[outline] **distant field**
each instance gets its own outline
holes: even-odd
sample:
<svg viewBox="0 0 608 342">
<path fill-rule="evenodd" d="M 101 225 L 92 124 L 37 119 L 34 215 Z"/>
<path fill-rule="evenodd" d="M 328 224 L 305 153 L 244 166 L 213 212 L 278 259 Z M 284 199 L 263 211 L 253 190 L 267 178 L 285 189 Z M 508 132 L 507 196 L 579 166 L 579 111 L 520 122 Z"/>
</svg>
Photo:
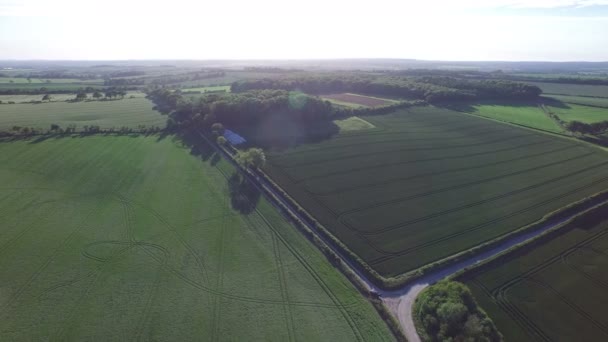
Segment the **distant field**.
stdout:
<svg viewBox="0 0 608 342">
<path fill-rule="evenodd" d="M 375 128 L 375 126 L 369 122 L 365 120 L 355 116 L 354 117 L 350 117 L 346 119 L 340 120 L 334 120 L 334 122 L 339 128 L 341 133 L 342 132 L 354 131 L 365 130 Z"/>
<path fill-rule="evenodd" d="M 96 84 L 103 84 L 103 79 L 92 79 L 88 80 L 76 79 L 66 79 L 62 78 L 54 79 L 53 78 L 49 79 L 45 79 L 31 78 L 28 82 L 28 78 L 25 78 L 0 77 L 0 83 L 6 83 L 11 84 L 11 80 L 13 84 L 36 84 L 39 86 L 42 84 L 54 84 L 58 83 L 62 84 L 71 83 Z"/>
<path fill-rule="evenodd" d="M 608 86 L 600 85 L 589 85 L 567 84 L 558 83 L 536 82 L 524 82 L 526 83 L 538 86 L 542 89 L 543 93 L 548 94 L 570 95 L 579 96 L 608 97 Z"/>
<path fill-rule="evenodd" d="M 5 104 L 10 101 L 17 103 L 25 103 L 33 101 L 41 101 L 44 95 L 40 94 L 34 95 L 0 95 L 0 100 Z M 52 97 L 52 101 L 59 102 L 61 101 L 72 100 L 77 96 L 72 93 L 68 94 L 50 94 Z M 138 97 L 146 97 L 145 93 L 134 91 L 130 91 L 132 92 L 128 92 L 125 98 L 130 98 L 131 96 Z M 88 97 L 91 98 L 92 93 L 88 93 Z"/>
<path fill-rule="evenodd" d="M 229 85 L 224 85 L 220 86 L 209 86 L 205 87 L 189 88 L 184 88 L 180 90 L 183 92 L 198 92 L 202 93 L 209 92 L 222 92 L 222 91 L 226 92 L 230 92 L 231 88 Z"/>
<path fill-rule="evenodd" d="M 488 313 L 504 336 L 506 341 L 604 341 L 608 339 L 608 293 L 608 216 L 603 214 L 603 220 L 599 220 L 595 223 L 580 223 L 568 231 L 541 245 L 519 252 L 494 264 L 489 268 L 459 279 L 469 286 L 481 307 Z"/>
<path fill-rule="evenodd" d="M 351 107 L 378 107 L 396 103 L 397 101 L 389 99 L 386 99 L 355 94 L 347 93 L 341 93 L 343 94 L 338 94 L 322 95 L 321 98 L 328 100 L 337 104 L 343 105 Z"/>
<path fill-rule="evenodd" d="M 226 178 L 234 171 L 226 162 L 213 157 L 206 163 L 193 156 L 189 148 L 181 148 L 170 138 L 96 137 L 51 139 L 38 143 L 23 141 L 0 144 L 0 210 L 2 217 L 0 232 L 0 341 L 197 341 L 296 341 L 391 341 L 392 337 L 372 306 L 326 259 L 265 200 L 260 199 L 255 211 L 244 215 L 232 209 Z M 202 147 L 194 151 L 207 153 Z"/>
<path fill-rule="evenodd" d="M 123 126 L 134 127 L 141 124 L 148 126 L 154 126 L 165 127 L 167 117 L 154 110 L 152 102 L 144 98 L 127 99 L 112 101 L 100 101 L 69 103 L 63 102 L 56 102 L 37 104 L 28 104 L 0 105 L 0 130 L 7 130 L 15 125 L 31 127 L 42 129 L 48 129 L 51 124 L 58 124 L 63 127 L 72 124 L 77 125 L 77 129 L 81 129 L 85 125 L 98 125 L 102 128 L 119 127 Z"/>
<path fill-rule="evenodd" d="M 549 106 L 550 110 L 559 116 L 559 118 L 565 121 L 572 121 L 574 120 L 589 123 L 604 121 L 608 120 L 608 108 L 604 108 L 585 106 L 571 103 L 567 104 L 567 108 Z"/>
<path fill-rule="evenodd" d="M 436 107 L 417 107 L 387 115 L 361 117 L 377 127 L 370 130 L 341 134 L 330 140 L 268 155 L 267 171 L 283 188 L 368 264 L 384 276 L 398 275 L 478 245 L 540 219 L 546 213 L 608 187 L 608 153 L 578 142 Z"/>
<path fill-rule="evenodd" d="M 468 110 L 470 113 L 498 120 L 554 132 L 558 133 L 563 131 L 561 127 L 544 113 L 540 108 L 534 105 L 474 105 L 472 110 Z"/>
<path fill-rule="evenodd" d="M 551 95 L 550 97 L 564 103 L 567 103 L 583 105 L 594 106 L 608 108 L 608 97 L 606 98 L 593 97 L 575 96 Z"/>
<path fill-rule="evenodd" d="M 99 89 L 103 88 L 103 84 L 91 83 L 26 83 L 0 83 L 0 91 L 4 91 L 12 89 L 33 90 L 37 90 L 43 88 L 54 91 L 63 91 L 70 92 L 75 91 L 81 88 L 89 87 L 89 86 L 94 88 Z"/>
</svg>

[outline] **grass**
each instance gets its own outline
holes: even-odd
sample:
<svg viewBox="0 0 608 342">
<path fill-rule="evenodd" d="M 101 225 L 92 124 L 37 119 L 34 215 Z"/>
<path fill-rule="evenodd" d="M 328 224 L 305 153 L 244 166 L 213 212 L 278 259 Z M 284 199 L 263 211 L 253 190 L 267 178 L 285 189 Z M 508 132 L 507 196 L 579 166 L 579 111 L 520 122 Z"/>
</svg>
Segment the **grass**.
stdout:
<svg viewBox="0 0 608 342">
<path fill-rule="evenodd" d="M 362 130 L 366 130 L 375 128 L 375 126 L 367 121 L 358 117 L 354 116 L 355 117 L 350 117 L 346 119 L 338 120 L 334 120 L 334 122 L 339 128 L 341 132 L 358 131 Z"/>
<path fill-rule="evenodd" d="M 553 95 L 551 94 L 551 98 L 560 101 L 564 103 L 575 104 L 590 106 L 601 107 L 608 108 L 608 98 L 577 96 Z"/>
<path fill-rule="evenodd" d="M 580 105 L 571 103 L 565 107 L 554 107 L 550 106 L 549 109 L 557 115 L 558 115 L 561 120 L 567 121 L 574 121 L 574 120 L 587 123 L 591 123 L 608 120 L 608 108 L 593 107 Z"/>
<path fill-rule="evenodd" d="M 9 130 L 13 125 L 32 127 L 40 129 L 48 129 L 51 124 L 58 124 L 62 127 L 72 124 L 77 125 L 77 129 L 81 129 L 85 125 L 98 125 L 102 128 L 121 127 L 121 126 L 134 127 L 140 125 L 165 127 L 166 117 L 153 109 L 153 104 L 145 98 L 126 99 L 111 101 L 99 101 L 68 103 L 64 102 L 56 102 L 37 104 L 28 104 L 0 105 L 0 130 Z"/>
<path fill-rule="evenodd" d="M 61 78 L 57 79 L 45 79 L 31 78 L 29 82 L 27 78 L 0 77 L 0 83 L 15 84 L 37 84 L 39 87 L 42 84 L 53 84 L 57 83 L 64 84 L 72 83 L 91 84 L 98 84 L 102 85 L 104 81 L 101 79 L 92 79 L 88 80 L 76 79 L 65 79 Z"/>
<path fill-rule="evenodd" d="M 567 227 L 562 228 L 560 234 L 552 239 L 535 245 L 530 248 L 524 247 L 492 264 L 464 275 L 460 280 L 465 282 L 472 291 L 478 302 L 494 321 L 507 341 L 548 340 L 581 341 L 596 341 L 608 339 L 606 302 L 608 301 L 608 277 L 605 271 L 608 264 L 608 219 L 603 211 L 574 222 Z"/>
<path fill-rule="evenodd" d="M 341 94 L 336 94 L 322 95 L 321 98 L 335 104 L 348 107 L 355 108 L 360 108 L 379 107 L 394 104 L 399 102 L 395 100 L 375 97 L 364 95 L 349 93 L 343 93 Z"/>
<path fill-rule="evenodd" d="M 35 102 L 41 101 L 44 95 L 37 94 L 35 95 L 0 95 L 0 101 L 6 104 L 10 101 L 17 103 L 26 103 L 34 101 Z M 50 94 L 52 97 L 52 101 L 57 102 L 72 100 L 77 96 L 72 93 L 68 94 Z M 140 98 L 141 97 L 146 97 L 145 93 L 134 91 L 130 91 L 132 92 L 128 92 L 125 98 L 127 99 L 131 97 L 131 96 Z M 88 97 L 91 98 L 92 93 L 88 93 Z"/>
<path fill-rule="evenodd" d="M 159 340 L 188 341 L 201 339 L 220 340 L 392 340 L 388 330 L 372 307 L 338 271 L 264 199 L 259 199 L 255 210 L 245 214 L 232 207 L 226 179 L 234 170 L 230 165 L 210 153 L 204 146 L 185 148 L 168 138 L 161 140 L 156 137 L 93 137 L 52 139 L 37 143 L 22 141 L 0 143 L 0 180 L 0 210 L 3 222 L 0 231 L 0 306 L 0 340 Z"/>
<path fill-rule="evenodd" d="M 231 86 L 229 85 L 223 85 L 219 86 L 209 86 L 205 87 L 189 88 L 184 88 L 180 90 L 183 92 L 198 92 L 202 93 L 209 92 L 230 92 L 231 90 Z"/>
<path fill-rule="evenodd" d="M 473 109 L 470 113 L 498 120 L 544 130 L 559 133 L 563 131 L 561 127 L 556 122 L 550 118 L 538 107 L 534 105 L 521 105 L 499 104 L 481 104 L 479 105 L 474 105 Z"/>
<path fill-rule="evenodd" d="M 573 84 L 559 83 L 537 82 L 524 82 L 526 83 L 538 86 L 545 94 L 549 94 L 581 96 L 604 97 L 608 97 L 608 86 L 600 85 L 591 85 Z"/>
<path fill-rule="evenodd" d="M 579 142 L 435 107 L 417 107 L 381 116 L 362 117 L 377 128 L 370 130 L 342 134 L 320 143 L 303 145 L 291 150 L 268 153 L 266 170 L 273 179 L 370 267 L 384 277 L 397 276 L 499 237 L 540 219 L 544 214 L 608 187 L 608 178 L 605 173 L 608 157 L 604 151 Z"/>
</svg>

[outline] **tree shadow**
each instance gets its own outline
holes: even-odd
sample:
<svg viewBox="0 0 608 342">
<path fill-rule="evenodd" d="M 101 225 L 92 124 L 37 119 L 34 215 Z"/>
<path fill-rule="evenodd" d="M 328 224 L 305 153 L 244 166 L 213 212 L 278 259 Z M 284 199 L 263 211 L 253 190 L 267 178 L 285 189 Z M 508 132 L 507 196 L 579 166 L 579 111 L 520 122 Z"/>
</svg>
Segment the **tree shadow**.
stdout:
<svg viewBox="0 0 608 342">
<path fill-rule="evenodd" d="M 330 139 L 339 133 L 339 127 L 331 120 L 323 120 L 316 122 L 298 122 L 285 117 L 281 117 L 277 115 L 268 118 L 260 124 L 254 125 L 234 127 L 229 127 L 247 140 L 246 144 L 238 145 L 244 147 L 260 147 L 269 150 L 274 150 L 279 151 L 295 147 L 302 144 L 317 143 Z"/>
<path fill-rule="evenodd" d="M 221 157 L 219 153 L 215 152 L 210 159 L 210 164 L 213 166 L 217 165 L 221 159 Z"/>
<path fill-rule="evenodd" d="M 183 146 L 190 148 L 190 154 L 197 157 L 200 157 L 202 160 L 207 161 L 212 157 L 215 152 L 215 149 L 204 141 L 204 139 L 197 133 L 192 131 L 190 132 L 185 132 L 181 134 L 176 135 L 174 139 L 179 140 Z"/>
<path fill-rule="evenodd" d="M 473 113 L 477 112 L 477 108 L 475 106 L 481 105 L 496 106 L 522 107 L 536 107 L 540 105 L 550 106 L 555 108 L 566 109 L 572 108 L 569 105 L 559 100 L 549 97 L 543 97 L 533 101 L 529 100 L 525 101 L 509 100 L 489 100 L 469 102 L 450 102 L 433 104 L 437 107 L 461 112 L 468 113 Z"/>
<path fill-rule="evenodd" d="M 260 199 L 261 194 L 257 187 L 241 174 L 235 171 L 228 180 L 228 185 L 232 208 L 242 214 L 249 214 L 255 210 Z"/>
</svg>

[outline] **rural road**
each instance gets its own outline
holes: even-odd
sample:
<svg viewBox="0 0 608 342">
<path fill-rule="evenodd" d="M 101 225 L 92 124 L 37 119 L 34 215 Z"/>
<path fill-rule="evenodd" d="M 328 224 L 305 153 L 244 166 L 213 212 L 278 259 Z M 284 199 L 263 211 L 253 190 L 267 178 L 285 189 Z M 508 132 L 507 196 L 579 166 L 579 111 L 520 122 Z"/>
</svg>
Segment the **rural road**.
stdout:
<svg viewBox="0 0 608 342">
<path fill-rule="evenodd" d="M 417 279 L 400 289 L 387 291 L 377 287 L 368 279 L 350 259 L 346 257 L 338 250 L 333 247 L 333 243 L 320 234 L 317 234 L 314 227 L 309 227 L 324 243 L 332 249 L 353 272 L 358 275 L 361 282 L 370 290 L 380 295 L 381 299 L 398 321 L 409 342 L 417 342 L 421 340 L 415 328 L 412 312 L 414 302 L 420 292 L 430 285 L 447 277 L 465 268 L 476 264 L 505 251 L 514 246 L 537 236 L 571 219 L 582 211 L 608 203 L 608 199 L 599 203 L 589 203 L 567 217 L 548 221 L 544 225 L 526 233 L 505 240 L 493 248 L 470 257 L 466 259 L 431 272 Z M 249 172 L 245 172 L 246 177 L 263 193 L 261 186 L 273 193 L 276 198 L 306 225 L 308 221 L 304 218 L 298 212 L 283 195 L 275 191 L 273 186 L 264 179 L 256 176 Z M 218 148 L 199 132 L 204 139 L 238 169 L 241 168 L 224 150 Z"/>
</svg>

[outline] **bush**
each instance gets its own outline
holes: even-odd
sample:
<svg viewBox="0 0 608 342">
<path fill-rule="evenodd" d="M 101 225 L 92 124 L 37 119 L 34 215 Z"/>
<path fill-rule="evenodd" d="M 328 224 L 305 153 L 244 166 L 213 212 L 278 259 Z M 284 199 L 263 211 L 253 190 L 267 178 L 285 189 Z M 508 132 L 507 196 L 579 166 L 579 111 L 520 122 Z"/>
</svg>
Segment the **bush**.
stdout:
<svg viewBox="0 0 608 342">
<path fill-rule="evenodd" d="M 428 339 L 432 341 L 502 341 L 503 338 L 490 318 L 478 306 L 469 289 L 461 283 L 450 281 L 442 281 L 428 288 L 419 295 L 414 306 L 414 318 Z"/>
</svg>

